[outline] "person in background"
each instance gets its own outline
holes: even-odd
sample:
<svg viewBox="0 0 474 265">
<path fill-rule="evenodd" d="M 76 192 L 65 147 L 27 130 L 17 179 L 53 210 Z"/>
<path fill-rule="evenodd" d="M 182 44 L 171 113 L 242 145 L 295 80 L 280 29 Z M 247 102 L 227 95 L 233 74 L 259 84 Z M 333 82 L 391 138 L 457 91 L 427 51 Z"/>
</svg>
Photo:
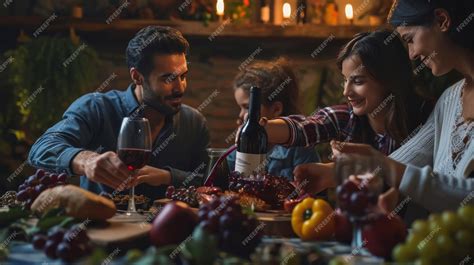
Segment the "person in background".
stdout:
<svg viewBox="0 0 474 265">
<path fill-rule="evenodd" d="M 284 115 L 288 115 L 299 114 L 298 104 L 299 90 L 296 78 L 288 63 L 285 59 L 281 58 L 273 61 L 264 61 L 256 62 L 248 66 L 236 75 L 233 85 L 234 96 L 237 104 L 240 108 L 240 112 L 237 121 L 238 126 L 243 125 L 245 117 L 248 112 L 250 87 L 255 86 L 260 87 L 262 96 L 261 113 L 261 117 L 273 118 Z M 272 175 L 284 177 L 290 181 L 293 181 L 293 171 L 296 166 L 300 164 L 320 161 L 319 155 L 313 147 L 286 147 L 279 145 L 271 145 L 270 150 L 267 155 L 265 170 Z M 232 172 L 235 168 L 236 150 L 227 157 L 229 168 Z"/>
<path fill-rule="evenodd" d="M 135 192 L 154 199 L 164 196 L 165 188 L 160 186 L 172 185 L 176 186 L 201 184 L 207 156 L 206 149 L 209 145 L 209 133 L 205 118 L 196 110 L 182 103 L 182 98 L 186 90 L 187 84 L 186 76 L 188 71 L 186 56 L 189 49 L 189 44 L 179 31 L 169 27 L 149 26 L 140 30 L 129 42 L 126 51 L 126 59 L 132 83 L 125 91 L 113 90 L 106 93 L 90 93 L 81 97 L 71 104 L 64 114 L 62 120 L 46 131 L 36 142 L 30 151 L 28 161 L 34 167 L 81 176 L 80 183 L 81 187 L 96 193 L 111 192 L 115 189 L 123 189 L 129 174 L 128 169 L 116 153 L 118 136 L 123 117 L 146 117 L 150 123 L 153 147 L 148 164 L 137 172 L 133 184 L 138 184 Z"/>
<path fill-rule="evenodd" d="M 395 169 L 395 174 L 385 182 L 399 190 L 401 194 L 411 198 L 411 202 L 407 205 L 406 216 L 411 220 L 426 217 L 429 213 L 458 209 L 462 204 L 474 204 L 474 52 L 474 22 L 470 20 L 474 17 L 474 1 L 470 0 L 453 1 L 449 0 L 426 1 L 420 0 L 399 0 L 394 3 L 389 19 L 390 24 L 395 26 L 402 39 L 407 43 L 411 60 L 421 59 L 424 65 L 430 69 L 435 76 L 440 76 L 454 70 L 462 74 L 464 78 L 447 89 L 439 99 L 432 114 L 426 123 L 415 136 L 388 157 L 383 155 L 369 146 L 352 144 L 345 145 L 340 152 L 349 154 L 354 153 L 362 154 L 378 160 L 381 165 Z"/>
</svg>

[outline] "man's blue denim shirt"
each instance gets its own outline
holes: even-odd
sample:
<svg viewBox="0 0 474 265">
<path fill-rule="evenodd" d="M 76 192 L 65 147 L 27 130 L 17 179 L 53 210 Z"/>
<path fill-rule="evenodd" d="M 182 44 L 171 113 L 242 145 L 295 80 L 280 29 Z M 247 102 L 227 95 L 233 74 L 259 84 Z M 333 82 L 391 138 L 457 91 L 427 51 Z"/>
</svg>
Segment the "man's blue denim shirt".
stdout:
<svg viewBox="0 0 474 265">
<path fill-rule="evenodd" d="M 46 131 L 36 142 L 30 151 L 28 160 L 31 165 L 35 167 L 57 172 L 65 172 L 72 176 L 71 161 L 80 151 L 87 150 L 103 153 L 109 151 L 116 152 L 118 134 L 123 118 L 128 116 L 139 115 L 143 109 L 143 105 L 139 104 L 133 92 L 135 85 L 130 85 L 126 91 L 113 90 L 106 93 L 90 93 L 83 96 L 73 102 L 63 115 L 62 120 Z M 205 118 L 196 110 L 183 104 L 179 112 L 171 117 L 167 117 L 165 125 L 154 142 L 152 153 L 148 165 L 155 167 L 170 170 L 172 178 L 173 186 L 190 185 L 200 185 L 202 181 L 202 174 L 205 170 L 208 157 L 205 149 L 209 147 L 209 133 Z M 155 199 L 164 196 L 164 187 L 154 187 L 146 184 L 142 184 L 136 187 L 136 193 Z M 81 176 L 80 183 L 81 187 L 96 193 L 114 191 L 110 187 L 90 181 L 85 176 Z"/>
</svg>

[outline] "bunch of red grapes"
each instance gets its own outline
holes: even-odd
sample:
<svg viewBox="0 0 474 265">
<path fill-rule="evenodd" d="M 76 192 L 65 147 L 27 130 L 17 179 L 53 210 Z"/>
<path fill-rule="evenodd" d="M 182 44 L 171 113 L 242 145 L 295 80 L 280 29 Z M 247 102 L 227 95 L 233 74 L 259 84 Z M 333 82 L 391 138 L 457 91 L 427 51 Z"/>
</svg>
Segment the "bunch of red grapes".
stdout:
<svg viewBox="0 0 474 265">
<path fill-rule="evenodd" d="M 66 229 L 58 226 L 51 228 L 47 235 L 39 233 L 32 238 L 33 247 L 38 250 L 43 250 L 48 258 L 55 259 L 59 258 L 66 262 L 71 262 L 76 260 L 91 253 L 92 249 L 90 244 L 90 240 L 83 226 L 79 225 L 74 225 L 70 228 Z"/>
<path fill-rule="evenodd" d="M 197 189 L 193 186 L 189 186 L 188 188 L 179 188 L 177 189 L 173 186 L 168 186 L 165 196 L 169 199 L 171 199 L 177 201 L 181 201 L 186 203 L 192 207 L 198 207 L 199 205 Z"/>
<path fill-rule="evenodd" d="M 378 196 L 374 193 L 369 191 L 365 185 L 358 185 L 354 182 L 350 180 L 345 180 L 345 182 L 337 187 L 336 192 L 339 207 L 342 211 L 346 212 L 351 216 L 361 217 L 369 213 L 373 207 L 373 206 L 377 205 Z"/>
<path fill-rule="evenodd" d="M 201 206 L 198 213 L 200 224 L 205 230 L 218 236 L 220 250 L 242 257 L 248 257 L 258 245 L 262 237 L 262 229 L 259 229 L 257 220 L 252 216 L 244 213 L 241 206 L 238 202 L 238 198 L 234 196 L 221 196 L 208 203 Z"/>
<path fill-rule="evenodd" d="M 46 189 L 61 185 L 65 185 L 67 178 L 67 174 L 63 173 L 59 174 L 47 172 L 39 168 L 35 173 L 35 174 L 26 179 L 24 183 L 20 185 L 18 191 L 17 196 L 17 200 L 23 202 L 26 209 L 29 209 L 34 201 L 38 196 L 42 192 Z"/>
<path fill-rule="evenodd" d="M 274 208 L 281 208 L 285 199 L 287 199 L 294 189 L 290 182 L 284 178 L 265 174 L 261 175 L 255 174 L 248 177 L 245 177 L 238 172 L 234 171 L 229 176 L 229 190 L 237 192 L 243 192 L 258 197 L 270 205 Z"/>
</svg>

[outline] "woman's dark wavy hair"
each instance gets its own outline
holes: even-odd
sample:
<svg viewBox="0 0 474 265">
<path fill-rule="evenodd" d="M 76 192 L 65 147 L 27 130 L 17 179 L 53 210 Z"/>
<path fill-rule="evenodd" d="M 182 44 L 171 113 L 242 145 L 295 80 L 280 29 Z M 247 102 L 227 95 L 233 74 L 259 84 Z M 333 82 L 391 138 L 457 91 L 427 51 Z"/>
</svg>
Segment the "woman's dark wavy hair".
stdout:
<svg viewBox="0 0 474 265">
<path fill-rule="evenodd" d="M 447 33 L 453 42 L 462 47 L 472 50 L 474 50 L 474 0 L 396 0 L 391 9 L 388 20 L 391 25 L 396 27 L 405 25 L 406 26 L 431 26 L 435 20 L 434 10 L 439 8 L 444 9 L 449 13 L 452 23 Z"/>
<path fill-rule="evenodd" d="M 337 59 L 338 66 L 342 71 L 342 65 L 343 61 L 353 56 L 358 56 L 366 70 L 378 83 L 388 90 L 389 98 L 385 107 L 388 110 L 385 116 L 385 130 L 390 136 L 399 145 L 407 138 L 412 131 L 425 121 L 431 110 L 427 110 L 425 114 L 421 108 L 423 104 L 423 100 L 420 96 L 416 94 L 413 79 L 412 65 L 407 52 L 402 42 L 396 34 L 390 31 L 384 30 L 367 33 L 359 33 L 342 48 Z M 359 116 L 361 120 L 361 125 L 356 128 L 354 140 L 374 145 L 373 140 L 375 135 L 369 124 L 367 115 Z"/>
<path fill-rule="evenodd" d="M 282 57 L 272 61 L 257 61 L 242 69 L 236 76 L 233 83 L 233 90 L 242 89 L 248 93 L 249 93 L 251 86 L 256 86 L 260 88 L 262 93 L 262 104 L 268 106 L 277 101 L 281 102 L 283 106 L 282 116 L 286 116 L 300 113 L 298 106 L 299 89 L 296 77 L 289 63 L 285 58 Z"/>
</svg>

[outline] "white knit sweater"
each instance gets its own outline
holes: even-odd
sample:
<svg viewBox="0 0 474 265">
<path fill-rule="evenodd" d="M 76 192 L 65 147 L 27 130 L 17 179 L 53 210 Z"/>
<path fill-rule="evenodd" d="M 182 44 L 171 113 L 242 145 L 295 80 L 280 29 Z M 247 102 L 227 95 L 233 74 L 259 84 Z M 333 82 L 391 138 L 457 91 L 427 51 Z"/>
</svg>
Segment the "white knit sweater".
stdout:
<svg viewBox="0 0 474 265">
<path fill-rule="evenodd" d="M 465 80 L 461 80 L 446 90 L 438 101 L 433 112 L 425 124 L 415 136 L 390 155 L 394 159 L 407 165 L 399 188 L 401 193 L 410 198 L 417 204 L 430 211 L 437 212 L 449 209 L 453 210 L 466 203 L 474 203 L 474 121 L 469 124 L 462 119 L 462 104 L 461 95 Z"/>
</svg>

